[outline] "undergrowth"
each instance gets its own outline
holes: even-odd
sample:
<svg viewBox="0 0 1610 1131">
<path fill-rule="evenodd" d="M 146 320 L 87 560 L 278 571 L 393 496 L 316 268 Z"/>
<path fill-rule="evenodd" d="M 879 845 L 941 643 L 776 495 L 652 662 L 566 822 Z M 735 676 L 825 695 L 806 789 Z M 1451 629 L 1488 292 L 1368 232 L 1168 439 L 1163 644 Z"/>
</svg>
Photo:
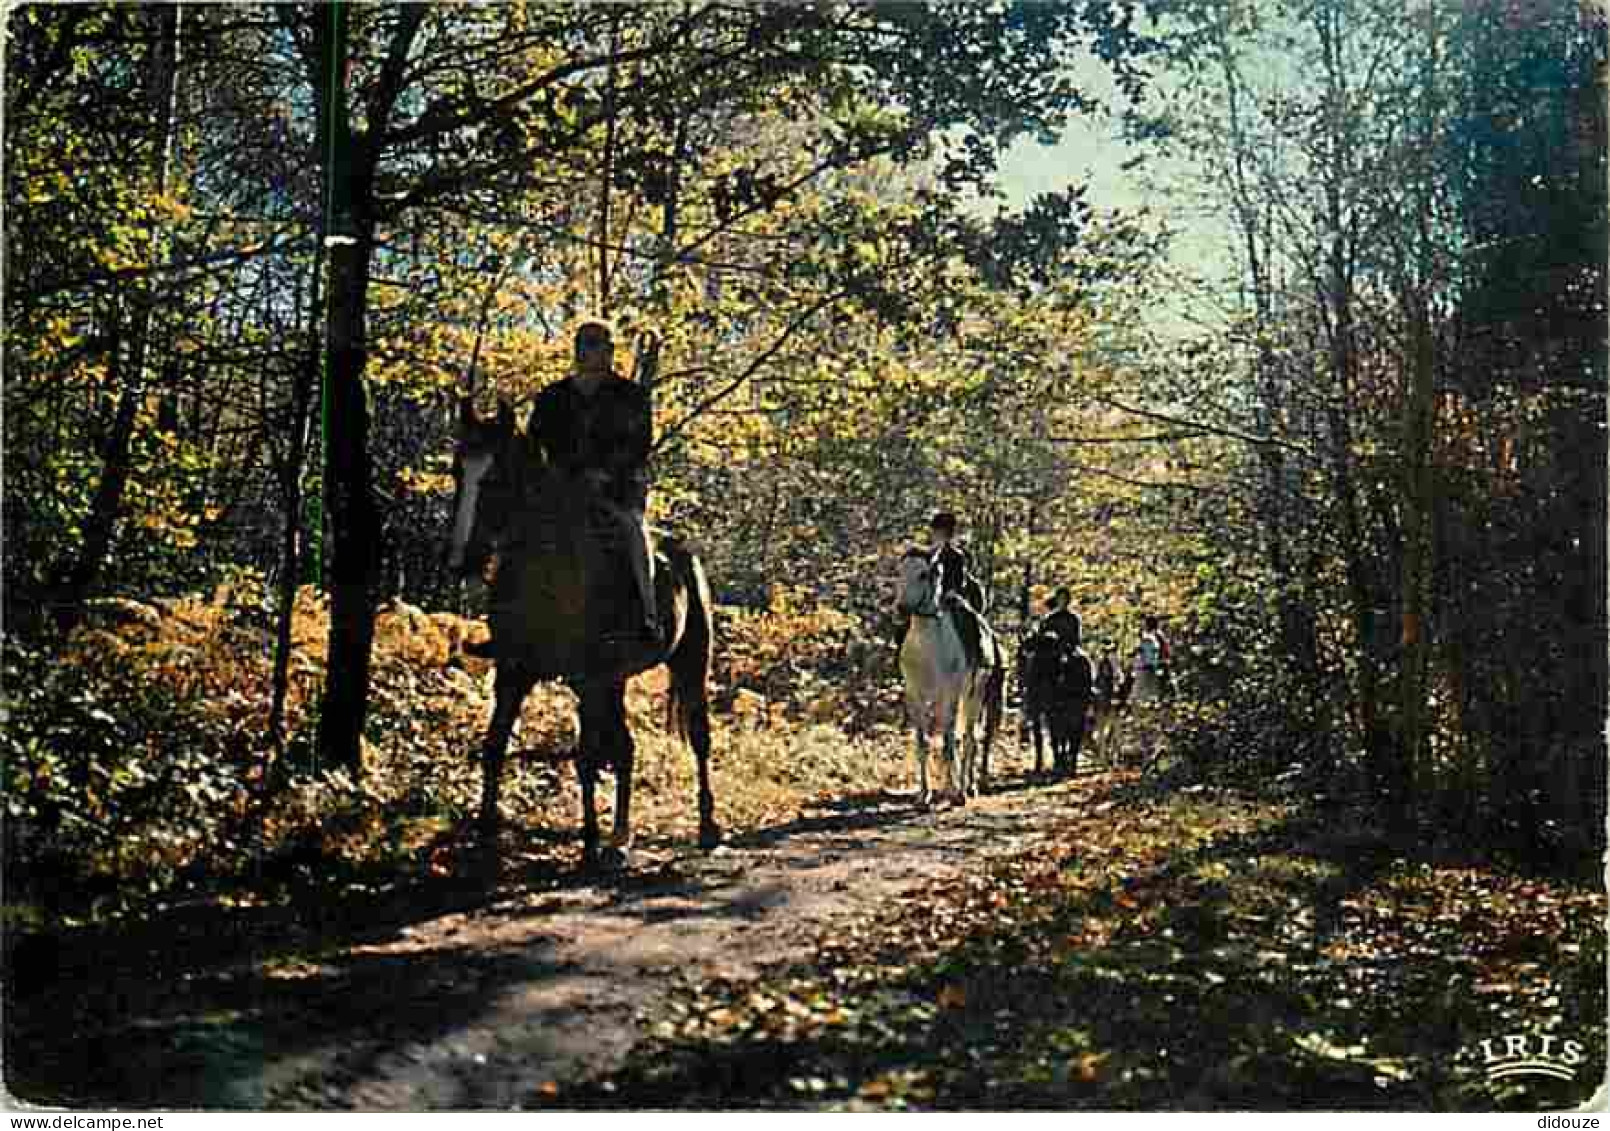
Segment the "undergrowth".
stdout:
<svg viewBox="0 0 1610 1131">
<path fill-rule="evenodd" d="M 282 746 L 267 741 L 273 648 L 260 590 L 238 582 L 206 595 L 146 603 L 114 598 L 95 602 L 84 627 L 54 646 L 8 640 L 4 646 L 7 914 L 40 925 L 130 912 L 184 890 L 261 888 L 266 880 L 329 883 L 360 876 L 443 875 L 459 867 L 480 788 L 479 742 L 491 709 L 492 665 L 464 654 L 463 644 L 485 636 L 481 622 L 392 602 L 376 621 L 369 710 L 359 778 L 319 765 L 314 750 L 328 626 L 327 603 L 311 588 L 297 594 Z M 890 754 L 884 729 L 899 717 L 887 689 L 892 663 L 854 619 L 779 589 L 770 611 L 717 609 L 717 663 L 712 675 L 714 784 L 720 821 L 733 830 L 789 819 L 810 796 L 891 785 L 908 774 L 905 758 Z M 564 861 L 580 851 L 570 842 L 579 820 L 579 793 L 567 754 L 577 737 L 573 695 L 558 685 L 540 685 L 527 700 L 505 772 L 503 811 L 514 837 L 542 831 Z M 657 669 L 628 685 L 628 713 L 638 748 L 633 824 L 646 838 L 691 839 L 697 830 L 693 754 L 665 725 L 665 673 Z M 605 788 L 602 817 L 609 820 L 612 789 Z"/>
</svg>

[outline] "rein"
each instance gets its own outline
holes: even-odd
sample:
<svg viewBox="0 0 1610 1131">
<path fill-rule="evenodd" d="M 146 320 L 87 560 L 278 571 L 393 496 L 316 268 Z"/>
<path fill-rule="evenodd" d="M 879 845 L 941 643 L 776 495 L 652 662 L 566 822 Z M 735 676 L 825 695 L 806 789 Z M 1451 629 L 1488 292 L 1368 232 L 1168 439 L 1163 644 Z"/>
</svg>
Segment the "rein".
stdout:
<svg viewBox="0 0 1610 1131">
<path fill-rule="evenodd" d="M 938 586 L 937 572 L 929 576 L 926 596 L 913 607 L 904 610 L 908 615 L 928 619 L 938 619 L 942 612 L 937 592 Z"/>
</svg>

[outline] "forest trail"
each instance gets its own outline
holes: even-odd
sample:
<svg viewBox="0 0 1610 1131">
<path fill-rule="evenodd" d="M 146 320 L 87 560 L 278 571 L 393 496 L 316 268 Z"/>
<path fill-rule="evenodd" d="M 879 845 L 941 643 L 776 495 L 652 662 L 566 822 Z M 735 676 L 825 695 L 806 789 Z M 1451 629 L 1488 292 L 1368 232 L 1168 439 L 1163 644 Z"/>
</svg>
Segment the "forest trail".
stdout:
<svg viewBox="0 0 1610 1131">
<path fill-rule="evenodd" d="M 389 1003 L 359 1028 L 325 1040 L 315 1027 L 306 1034 L 306 1048 L 265 1062 L 262 1099 L 270 1107 L 334 1109 L 504 1108 L 529 1106 L 541 1088 L 613 1071 L 644 1032 L 642 1021 L 676 979 L 741 979 L 800 956 L 821 928 L 852 912 L 874 910 L 926 882 L 959 876 L 990 856 L 1027 851 L 1045 834 L 1046 811 L 1068 801 L 1069 785 L 1025 789 L 1020 784 L 967 805 L 924 812 L 912 796 L 883 794 L 816 804 L 786 825 L 741 835 L 709 856 L 687 847 L 651 846 L 635 852 L 632 869 L 612 879 L 537 893 L 515 892 L 478 911 L 453 913 L 412 925 L 390 939 L 353 948 L 351 975 L 334 974 L 323 1009 L 341 1015 L 370 993 L 358 968 L 381 968 L 392 989 L 379 998 Z M 410 1026 L 407 1017 L 431 1018 L 437 1001 L 456 1003 L 425 1026 Z"/>
<path fill-rule="evenodd" d="M 911 793 L 879 791 L 807 803 L 786 823 L 735 832 L 711 855 L 661 837 L 640 837 L 629 870 L 594 880 L 528 862 L 490 893 L 435 889 L 392 896 L 370 910 L 353 906 L 243 911 L 233 920 L 211 911 L 197 924 L 153 923 L 146 938 L 83 939 L 52 958 L 35 994 L 26 982 L 16 989 L 7 1085 L 24 1099 L 41 1086 L 64 1102 L 318 1110 L 506 1109 L 540 1102 L 541 1090 L 615 1071 L 678 980 L 740 979 L 811 953 L 812 940 L 838 920 L 891 907 L 905 892 L 974 872 L 993 857 L 1030 853 L 1051 834 L 1049 816 L 1100 793 L 1107 774 L 1090 774 L 1056 785 L 1009 776 L 965 807 L 921 808 Z"/>
<path fill-rule="evenodd" d="M 1348 806 L 1313 807 L 1309 789 L 1245 792 L 1169 774 L 1100 768 L 1054 784 L 1022 774 L 1022 754 L 1008 743 L 992 793 L 965 806 L 924 811 L 909 792 L 876 790 L 806 800 L 784 817 L 736 830 L 714 854 L 656 832 L 641 839 L 630 869 L 595 879 L 573 871 L 574 833 L 522 828 L 495 888 L 445 876 L 374 889 L 306 888 L 277 901 L 168 907 L 142 924 L 87 930 L 11 960 L 6 1080 L 14 1096 L 66 1106 L 315 1110 L 743 1108 L 1208 1110 L 1554 1108 L 1582 1103 L 1595 1081 L 1528 1078 L 1499 1086 L 1483 1079 L 1480 1039 L 1531 1024 L 1577 1039 L 1596 1064 L 1603 1014 L 1603 887 L 1542 880 L 1380 837 Z"/>
</svg>

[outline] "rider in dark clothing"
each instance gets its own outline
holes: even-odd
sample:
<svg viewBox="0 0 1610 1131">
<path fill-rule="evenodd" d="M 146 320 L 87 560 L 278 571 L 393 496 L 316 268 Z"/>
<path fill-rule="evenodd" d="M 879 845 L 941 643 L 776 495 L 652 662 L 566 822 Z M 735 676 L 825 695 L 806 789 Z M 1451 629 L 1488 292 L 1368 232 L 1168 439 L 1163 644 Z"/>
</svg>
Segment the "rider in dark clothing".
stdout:
<svg viewBox="0 0 1610 1131">
<path fill-rule="evenodd" d="M 964 550 L 952 543 L 956 528 L 955 516 L 947 512 L 940 512 L 934 516 L 930 528 L 934 563 L 938 573 L 940 595 L 959 592 L 965 578 L 970 563 Z"/>
<path fill-rule="evenodd" d="M 550 463 L 586 480 L 620 508 L 642 511 L 647 496 L 646 467 L 650 445 L 649 404 L 643 388 L 619 376 L 602 380 L 590 395 L 579 392 L 573 378 L 567 377 L 544 388 L 533 404 L 528 425 L 529 440 L 543 451 Z"/>
<path fill-rule="evenodd" d="M 953 543 L 957 524 L 955 516 L 949 512 L 938 512 L 933 518 L 930 525 L 933 562 L 938 573 L 939 590 L 941 598 L 951 594 L 964 600 L 975 613 L 984 614 L 986 603 L 982 585 L 970 571 L 970 561 L 965 550 Z"/>
<path fill-rule="evenodd" d="M 981 583 L 970 573 L 967 553 L 952 543 L 956 528 L 956 517 L 948 512 L 939 512 L 931 519 L 929 556 L 936 574 L 937 598 L 950 609 L 966 650 L 976 661 L 993 667 L 999 663 L 998 646 L 983 619 L 985 596 Z M 902 619 L 891 624 L 895 646 L 899 648 L 906 635 L 907 622 Z"/>
<path fill-rule="evenodd" d="M 1079 616 L 1068 608 L 1071 601 L 1071 592 L 1065 587 L 1057 590 L 1053 597 L 1052 610 L 1041 622 L 1040 630 L 1058 636 L 1068 648 L 1079 648 L 1082 637 L 1082 624 Z"/>
<path fill-rule="evenodd" d="M 623 550 L 632 570 L 636 593 L 635 616 L 622 616 L 617 629 L 605 641 L 653 645 L 661 642 L 645 516 L 647 493 L 647 464 L 651 446 L 651 406 L 645 389 L 614 371 L 612 330 L 608 322 L 590 318 L 576 328 L 574 373 L 542 389 L 533 404 L 528 423 L 528 440 L 549 462 L 576 477 L 592 491 L 602 513 L 597 534 L 606 551 Z"/>
</svg>

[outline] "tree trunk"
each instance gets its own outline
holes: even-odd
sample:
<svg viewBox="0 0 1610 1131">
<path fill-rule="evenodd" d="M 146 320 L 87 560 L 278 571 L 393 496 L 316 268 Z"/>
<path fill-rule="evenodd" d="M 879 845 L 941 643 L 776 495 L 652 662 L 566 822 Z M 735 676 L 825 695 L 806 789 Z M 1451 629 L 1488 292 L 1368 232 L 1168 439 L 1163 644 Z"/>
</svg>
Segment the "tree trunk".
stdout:
<svg viewBox="0 0 1610 1131">
<path fill-rule="evenodd" d="M 1403 413 L 1403 479 L 1402 483 L 1403 545 L 1401 568 L 1402 603 L 1400 636 L 1399 737 L 1407 802 L 1417 786 L 1428 784 L 1425 764 L 1430 583 L 1434 560 L 1432 536 L 1433 486 L 1430 452 L 1433 437 L 1435 352 L 1430 295 L 1435 282 L 1429 173 L 1421 172 L 1417 203 L 1415 263 L 1406 276 L 1410 283 L 1404 298 L 1413 350 Z M 1421 138 L 1428 146 L 1436 134 L 1436 7 L 1428 6 L 1422 15 L 1426 22 L 1426 54 L 1421 93 Z"/>
<path fill-rule="evenodd" d="M 374 236 L 373 191 L 374 156 L 367 137 L 350 130 L 346 93 L 348 10 L 346 4 L 331 4 L 329 20 L 316 22 L 318 55 L 325 65 L 316 79 L 327 192 L 325 235 L 330 265 L 325 334 L 324 436 L 325 516 L 330 538 L 328 578 L 330 613 L 327 678 L 321 707 L 318 748 L 323 764 L 361 775 L 361 738 L 365 722 L 374 621 L 380 575 L 382 526 L 372 486 L 368 407 L 365 387 L 367 294 Z"/>
<path fill-rule="evenodd" d="M 382 525 L 372 486 L 372 463 L 368 447 L 369 415 L 363 376 L 366 360 L 364 328 L 372 231 L 363 233 L 357 246 L 338 246 L 331 251 L 330 297 L 326 333 L 325 432 L 325 508 L 330 540 L 328 576 L 330 617 L 327 677 L 319 731 L 319 753 L 332 766 L 360 772 L 360 739 L 365 721 L 373 629 L 380 577 Z"/>
<path fill-rule="evenodd" d="M 317 351 L 311 349 L 298 367 L 293 388 L 291 429 L 286 460 L 282 472 L 282 500 L 285 512 L 282 539 L 282 564 L 268 732 L 270 744 L 281 753 L 284 739 L 284 713 L 288 690 L 288 670 L 291 650 L 295 597 L 299 586 L 301 570 L 301 545 L 304 535 L 302 481 L 312 406 L 318 384 L 319 364 Z M 316 253 L 311 272 L 312 283 L 308 312 L 309 336 L 315 329 L 321 302 L 322 255 Z"/>
<path fill-rule="evenodd" d="M 1018 634 L 1020 640 L 1027 636 L 1031 622 L 1032 610 L 1031 606 L 1034 558 L 1033 548 L 1040 508 L 1036 501 L 1029 506 L 1026 522 L 1026 541 L 1029 551 L 1025 558 L 1018 602 L 1019 625 Z"/>
<path fill-rule="evenodd" d="M 118 366 L 122 342 L 112 344 L 113 370 L 122 376 L 119 400 L 112 425 L 102 449 L 103 471 L 84 526 L 83 541 L 76 559 L 60 571 L 54 594 L 54 613 L 59 628 L 66 634 L 82 619 L 84 603 L 97 581 L 112 546 L 129 475 L 132 440 L 147 388 L 145 376 L 156 281 L 139 284 L 129 298 L 133 308 L 132 325 L 127 327 L 127 362 Z M 154 186 L 165 193 L 170 163 L 177 80 L 180 4 L 153 6 L 150 15 L 157 35 L 147 62 L 146 95 L 152 114 L 152 135 L 155 145 Z M 154 260 L 162 257 L 154 237 L 151 252 Z"/>
<path fill-rule="evenodd" d="M 662 323 L 672 314 L 669 287 L 670 269 L 676 258 L 676 247 L 679 236 L 679 212 L 682 164 L 686 158 L 689 123 L 687 116 L 679 116 L 676 124 L 671 156 L 664 186 L 664 197 L 661 203 L 661 223 L 649 287 L 651 304 L 657 319 Z M 661 359 L 664 326 L 656 325 L 641 345 L 637 363 L 637 379 L 643 387 L 650 406 L 651 420 Z"/>
</svg>

